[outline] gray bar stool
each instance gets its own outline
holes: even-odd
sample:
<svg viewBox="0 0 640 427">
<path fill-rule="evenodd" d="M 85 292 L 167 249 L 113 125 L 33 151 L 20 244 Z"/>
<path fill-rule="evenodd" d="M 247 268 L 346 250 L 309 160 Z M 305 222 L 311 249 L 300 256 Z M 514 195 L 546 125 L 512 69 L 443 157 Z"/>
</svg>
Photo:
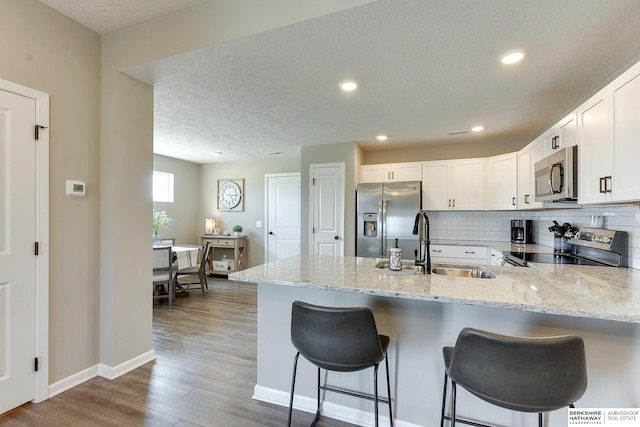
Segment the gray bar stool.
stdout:
<svg viewBox="0 0 640 427">
<path fill-rule="evenodd" d="M 291 340 L 297 351 L 294 362 L 288 421 L 288 427 L 291 424 L 297 365 L 300 354 L 317 367 L 317 410 L 311 426 L 316 424 L 320 416 L 321 402 L 320 394 L 322 390 L 334 392 L 375 401 L 375 425 L 378 426 L 378 402 L 387 403 L 389 408 L 389 416 L 392 427 L 393 421 L 387 350 L 390 340 L 388 336 L 378 334 L 373 314 L 370 309 L 363 307 L 354 307 L 340 308 L 317 306 L 298 301 L 292 303 L 291 330 Z M 374 380 L 374 395 L 334 388 L 321 384 L 320 379 L 321 368 L 329 371 L 348 372 L 359 371 L 373 366 Z M 379 398 L 377 385 L 378 365 L 385 359 L 388 398 Z"/>
<path fill-rule="evenodd" d="M 456 384 L 483 400 L 503 408 L 524 412 L 538 413 L 538 426 L 542 427 L 543 413 L 569 406 L 582 397 L 587 387 L 586 357 L 582 338 L 577 336 L 562 336 L 535 338 L 507 336 L 465 327 L 459 334 L 455 347 L 443 347 L 445 374 L 440 427 L 444 427 L 444 420 L 450 420 L 453 427 L 458 423 L 487 427 L 483 424 L 456 418 Z M 445 415 L 448 378 L 452 384 L 450 417 Z"/>
</svg>

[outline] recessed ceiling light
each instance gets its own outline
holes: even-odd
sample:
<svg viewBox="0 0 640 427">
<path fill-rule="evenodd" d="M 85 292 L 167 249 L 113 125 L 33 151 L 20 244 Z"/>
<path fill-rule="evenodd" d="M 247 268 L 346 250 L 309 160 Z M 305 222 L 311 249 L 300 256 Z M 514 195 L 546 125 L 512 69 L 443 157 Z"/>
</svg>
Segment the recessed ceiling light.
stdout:
<svg viewBox="0 0 640 427">
<path fill-rule="evenodd" d="M 470 129 L 474 132 L 479 132 L 483 130 L 484 130 L 484 126 L 476 126 Z"/>
<path fill-rule="evenodd" d="M 521 49 L 517 49 L 515 50 L 511 50 L 504 53 L 499 57 L 500 62 L 504 64 L 511 64 L 516 63 L 523 59 L 525 55 L 525 51 Z"/>
<path fill-rule="evenodd" d="M 382 141 L 388 140 L 386 139 L 389 138 L 385 135 L 380 135 L 376 136 L 377 140 Z"/>
<path fill-rule="evenodd" d="M 222 152 L 211 152 L 211 154 L 215 156 L 219 156 L 223 154 Z"/>
<path fill-rule="evenodd" d="M 352 80 L 344 80 L 339 83 L 340 88 L 344 91 L 348 92 L 353 91 L 358 87 L 358 83 L 356 81 Z"/>
</svg>

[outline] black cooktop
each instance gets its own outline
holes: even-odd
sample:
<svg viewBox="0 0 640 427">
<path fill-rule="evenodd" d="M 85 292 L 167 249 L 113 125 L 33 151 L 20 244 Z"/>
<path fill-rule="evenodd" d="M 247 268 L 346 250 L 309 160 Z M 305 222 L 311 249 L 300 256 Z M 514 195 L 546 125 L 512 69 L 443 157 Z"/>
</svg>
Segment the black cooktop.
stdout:
<svg viewBox="0 0 640 427">
<path fill-rule="evenodd" d="M 603 266 L 607 265 L 600 262 L 579 257 L 569 253 L 535 253 L 506 251 L 502 254 L 512 261 L 522 266 L 526 266 L 526 262 L 541 263 L 566 264 L 595 266 Z"/>
</svg>

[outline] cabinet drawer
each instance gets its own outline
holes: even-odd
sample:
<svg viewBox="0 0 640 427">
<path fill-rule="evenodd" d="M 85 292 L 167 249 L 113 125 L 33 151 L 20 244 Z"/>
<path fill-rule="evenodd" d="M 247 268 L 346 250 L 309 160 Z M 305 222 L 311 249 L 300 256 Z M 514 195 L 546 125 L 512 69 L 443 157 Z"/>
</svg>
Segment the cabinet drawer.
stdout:
<svg viewBox="0 0 640 427">
<path fill-rule="evenodd" d="M 432 245 L 430 249 L 432 258 L 459 258 L 473 260 L 477 259 L 486 262 L 487 258 L 487 248 L 485 247 L 466 246 L 448 245 Z"/>
<path fill-rule="evenodd" d="M 203 239 L 202 242 L 203 244 L 207 242 L 208 241 L 212 247 L 234 247 L 235 245 L 235 240 L 231 239 Z"/>
</svg>

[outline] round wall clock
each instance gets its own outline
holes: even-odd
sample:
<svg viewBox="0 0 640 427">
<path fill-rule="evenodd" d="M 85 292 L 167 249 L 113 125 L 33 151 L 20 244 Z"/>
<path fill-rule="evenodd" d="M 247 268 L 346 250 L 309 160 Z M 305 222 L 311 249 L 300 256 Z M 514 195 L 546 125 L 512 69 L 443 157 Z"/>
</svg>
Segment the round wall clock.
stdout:
<svg viewBox="0 0 640 427">
<path fill-rule="evenodd" d="M 243 210 L 241 205 L 243 194 L 243 180 L 234 179 L 218 180 L 218 208 L 222 210 L 235 211 L 239 211 Z"/>
</svg>

